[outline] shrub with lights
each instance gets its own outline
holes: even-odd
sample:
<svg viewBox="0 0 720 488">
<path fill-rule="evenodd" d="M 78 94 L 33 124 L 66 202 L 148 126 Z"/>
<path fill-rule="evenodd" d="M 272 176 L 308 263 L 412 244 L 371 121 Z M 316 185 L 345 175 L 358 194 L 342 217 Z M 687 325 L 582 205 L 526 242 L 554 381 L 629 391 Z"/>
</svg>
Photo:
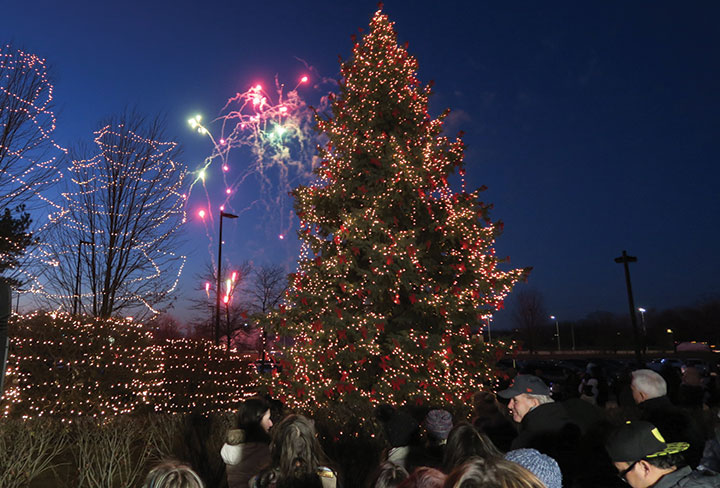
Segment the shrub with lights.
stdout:
<svg viewBox="0 0 720 488">
<path fill-rule="evenodd" d="M 139 324 L 120 319 L 97 319 L 89 317 L 74 317 L 65 313 L 35 313 L 21 317 L 15 316 L 9 325 L 11 343 L 3 405 L 3 414 L 32 417 L 47 416 L 68 419 L 79 416 L 101 417 L 135 412 L 153 403 L 153 398 L 161 392 L 163 352 L 160 347 L 152 345 L 152 335 Z"/>
<path fill-rule="evenodd" d="M 182 413 L 192 412 L 205 414 L 236 409 L 250 380 L 247 362 L 242 357 L 215 346 L 208 341 L 184 339 L 157 342 L 142 324 L 119 319 L 95 319 L 88 317 L 75 317 L 62 313 L 35 313 L 27 316 L 14 316 L 10 324 L 10 351 L 5 389 L 1 404 L 3 415 L 33 418 L 47 416 L 68 420 L 84 417 L 104 418 L 117 415 L 147 412 Z"/>
<path fill-rule="evenodd" d="M 379 10 L 371 21 L 369 33 L 354 45 L 352 58 L 341 66 L 340 94 L 332 100 L 332 116 L 317 115 L 317 130 L 327 136 L 327 144 L 321 150 L 316 183 L 294 190 L 296 212 L 300 220 L 303 245 L 297 273 L 291 276 L 287 307 L 277 316 L 278 333 L 293 340 L 281 358 L 282 371 L 268 382 L 269 389 L 293 407 L 311 411 L 344 404 L 356 408 L 377 404 L 459 404 L 477 389 L 494 382 L 491 366 L 509 347 L 501 342 L 485 343 L 480 332 L 483 319 L 502 307 L 503 299 L 528 270 L 501 270 L 493 245 L 503 226 L 489 218 L 490 205 L 480 201 L 480 190 L 466 190 L 462 135 L 452 139 L 441 134 L 447 111 L 434 120 L 428 113 L 430 85 L 422 87 L 417 77 L 417 61 L 397 41 L 392 22 Z M 449 182 L 455 177 L 457 190 Z"/>
<path fill-rule="evenodd" d="M 169 413 L 199 412 L 205 413 L 233 411 L 237 409 L 251 381 L 251 371 L 246 359 L 238 354 L 230 352 L 205 340 L 177 339 L 168 341 L 163 346 L 164 358 L 162 393 L 156 400 L 156 410 Z"/>
</svg>

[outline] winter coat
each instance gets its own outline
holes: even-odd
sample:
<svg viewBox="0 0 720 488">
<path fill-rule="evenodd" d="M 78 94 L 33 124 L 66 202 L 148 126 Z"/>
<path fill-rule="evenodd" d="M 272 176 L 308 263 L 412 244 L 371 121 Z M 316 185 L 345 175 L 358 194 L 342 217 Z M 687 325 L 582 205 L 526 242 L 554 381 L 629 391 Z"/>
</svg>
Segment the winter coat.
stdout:
<svg viewBox="0 0 720 488">
<path fill-rule="evenodd" d="M 233 429 L 228 432 L 227 442 L 223 446 L 221 450 L 221 456 L 226 465 L 226 469 L 228 484 L 228 488 L 248 488 L 250 479 L 259 473 L 262 468 L 269 464 L 270 460 L 270 452 L 268 444 L 261 442 L 242 442 L 244 439 L 244 432 L 240 429 Z"/>
<path fill-rule="evenodd" d="M 688 466 L 686 466 L 663 476 L 652 488 L 716 488 L 720 487 L 720 475 L 707 471 L 697 471 L 693 470 Z"/>
</svg>

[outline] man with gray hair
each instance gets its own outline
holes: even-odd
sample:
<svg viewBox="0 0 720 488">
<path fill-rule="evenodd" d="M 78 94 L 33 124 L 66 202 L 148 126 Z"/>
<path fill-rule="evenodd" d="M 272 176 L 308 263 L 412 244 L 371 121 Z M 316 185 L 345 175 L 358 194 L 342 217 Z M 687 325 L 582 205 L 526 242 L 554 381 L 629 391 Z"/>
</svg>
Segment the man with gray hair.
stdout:
<svg viewBox="0 0 720 488">
<path fill-rule="evenodd" d="M 649 369 L 640 369 L 632 373 L 631 389 L 633 398 L 641 411 L 640 419 L 655 425 L 667 442 L 687 442 L 691 445 L 684 455 L 688 464 L 694 468 L 698 465 L 704 448 L 705 438 L 700 427 L 693 417 L 686 411 L 672 404 L 667 395 L 667 384 L 664 378 L 656 372 Z"/>
</svg>

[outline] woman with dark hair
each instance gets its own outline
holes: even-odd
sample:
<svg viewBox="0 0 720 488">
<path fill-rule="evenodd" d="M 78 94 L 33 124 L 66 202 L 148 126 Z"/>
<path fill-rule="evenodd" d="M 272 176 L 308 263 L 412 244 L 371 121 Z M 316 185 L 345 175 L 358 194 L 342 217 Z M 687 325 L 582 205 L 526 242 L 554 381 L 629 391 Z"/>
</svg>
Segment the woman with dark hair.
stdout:
<svg viewBox="0 0 720 488">
<path fill-rule="evenodd" d="M 226 441 L 221 450 L 221 455 L 226 465 L 228 488 L 247 488 L 249 480 L 259 472 L 270 460 L 270 439 L 269 431 L 272 426 L 270 418 L 270 404 L 261 397 L 253 397 L 246 400 L 239 409 L 238 416 L 237 428 L 229 431 Z"/>
<path fill-rule="evenodd" d="M 306 488 L 310 487 L 325 488 L 337 488 L 337 478 L 334 471 L 327 467 L 327 459 L 316 437 L 316 433 L 313 422 L 301 415 L 290 415 L 274 428 L 270 447 L 271 457 L 271 465 L 250 481 L 251 488 Z"/>
<path fill-rule="evenodd" d="M 501 451 L 506 452 L 510 450 L 512 441 L 518 434 L 517 430 L 510 419 L 504 412 L 506 409 L 499 404 L 494 393 L 483 391 L 479 391 L 473 395 L 472 399 L 473 409 L 473 416 L 472 423 L 479 432 L 488 436 L 493 443 Z"/>
<path fill-rule="evenodd" d="M 502 458 L 502 454 L 487 436 L 480 433 L 470 424 L 464 422 L 456 425 L 451 431 L 448 437 L 443 460 L 443 469 L 445 473 L 449 473 L 454 469 L 471 458 L 478 457 L 485 459 L 489 459 Z"/>
</svg>

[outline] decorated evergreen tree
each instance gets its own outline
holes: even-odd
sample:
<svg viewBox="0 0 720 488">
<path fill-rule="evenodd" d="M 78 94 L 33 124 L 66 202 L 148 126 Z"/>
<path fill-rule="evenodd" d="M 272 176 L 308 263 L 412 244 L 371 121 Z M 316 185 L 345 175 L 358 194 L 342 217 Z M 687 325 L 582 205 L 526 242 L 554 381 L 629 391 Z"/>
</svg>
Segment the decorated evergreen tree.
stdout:
<svg viewBox="0 0 720 488">
<path fill-rule="evenodd" d="M 501 307 L 505 296 L 527 270 L 500 271 L 493 244 L 503 225 L 489 220 L 489 205 L 479 201 L 480 190 L 470 192 L 465 190 L 462 140 L 442 136 L 443 123 L 448 111 L 433 121 L 427 111 L 430 86 L 422 87 L 417 78 L 417 61 L 397 41 L 392 22 L 379 10 L 371 21 L 369 33 L 354 45 L 352 59 L 341 66 L 340 95 L 332 100 L 332 116 L 317 115 L 317 129 L 329 139 L 321 151 L 316 183 L 295 189 L 296 212 L 300 220 L 303 245 L 297 273 L 290 276 L 289 303 L 277 319 L 279 333 L 289 344 L 281 361 L 282 370 L 272 381 L 273 392 L 296 408 L 312 410 L 337 402 L 353 405 L 387 403 L 458 404 L 481 386 L 493 382 L 491 367 L 508 346 L 501 343 L 484 344 L 481 332 L 482 320 Z M 454 172 L 459 176 L 459 192 L 452 189 L 448 180 Z"/>
</svg>

